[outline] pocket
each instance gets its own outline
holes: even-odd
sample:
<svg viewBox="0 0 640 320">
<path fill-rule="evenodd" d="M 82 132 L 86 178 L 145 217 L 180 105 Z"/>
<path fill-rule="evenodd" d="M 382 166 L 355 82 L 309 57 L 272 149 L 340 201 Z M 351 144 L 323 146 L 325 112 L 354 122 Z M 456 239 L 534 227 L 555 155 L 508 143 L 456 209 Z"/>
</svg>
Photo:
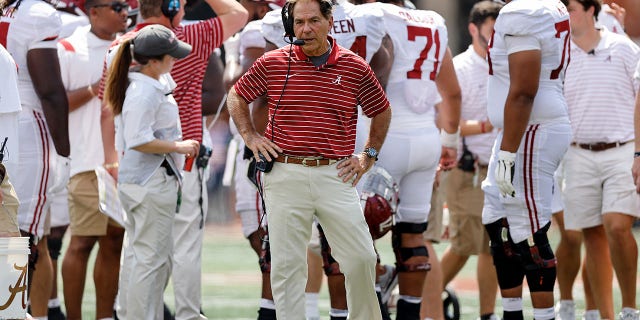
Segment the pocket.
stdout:
<svg viewBox="0 0 640 320">
<path fill-rule="evenodd" d="M 121 203 L 126 212 L 131 212 L 142 203 L 147 194 L 147 191 L 145 187 L 135 184 L 119 184 L 118 187 L 118 192 Z"/>
</svg>

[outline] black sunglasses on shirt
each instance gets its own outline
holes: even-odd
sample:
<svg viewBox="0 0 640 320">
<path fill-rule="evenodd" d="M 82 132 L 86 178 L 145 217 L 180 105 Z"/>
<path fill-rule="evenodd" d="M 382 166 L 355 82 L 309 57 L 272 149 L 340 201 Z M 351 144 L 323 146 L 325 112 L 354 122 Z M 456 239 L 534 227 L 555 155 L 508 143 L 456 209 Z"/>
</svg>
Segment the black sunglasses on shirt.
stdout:
<svg viewBox="0 0 640 320">
<path fill-rule="evenodd" d="M 92 6 L 96 8 L 101 7 L 110 7 L 114 12 L 119 13 L 124 10 L 129 10 L 129 4 L 125 2 L 113 1 L 115 2 L 113 2 L 109 4 L 100 4 Z"/>
</svg>

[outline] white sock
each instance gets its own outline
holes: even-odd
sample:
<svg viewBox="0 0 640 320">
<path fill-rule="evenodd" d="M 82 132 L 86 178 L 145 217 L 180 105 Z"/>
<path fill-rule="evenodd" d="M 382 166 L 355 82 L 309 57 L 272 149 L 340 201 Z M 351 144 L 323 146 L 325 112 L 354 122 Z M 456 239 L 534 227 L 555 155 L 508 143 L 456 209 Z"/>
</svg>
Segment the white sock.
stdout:
<svg viewBox="0 0 640 320">
<path fill-rule="evenodd" d="M 306 318 L 318 318 L 319 316 L 318 303 L 318 293 L 305 293 L 306 309 Z"/>
<path fill-rule="evenodd" d="M 600 315 L 599 310 L 595 309 L 596 310 L 586 310 L 584 314 L 582 319 L 585 320 L 600 320 Z"/>
<path fill-rule="evenodd" d="M 55 299 L 49 299 L 48 302 L 48 308 L 51 308 L 60 307 L 60 302 L 58 298 L 53 298 Z"/>
<path fill-rule="evenodd" d="M 416 304 L 417 304 L 421 303 L 422 299 L 421 297 L 417 297 L 404 295 L 400 295 L 398 299 L 400 300 L 401 299 L 409 303 Z"/>
<path fill-rule="evenodd" d="M 97 320 L 115 320 L 111 317 L 107 318 L 103 318 Z"/>
<path fill-rule="evenodd" d="M 273 300 L 265 299 L 264 298 L 260 300 L 260 308 L 275 310 L 275 304 Z"/>
<path fill-rule="evenodd" d="M 550 320 L 555 318 L 555 311 L 553 307 L 549 307 L 551 308 L 534 308 L 533 311 L 533 315 L 535 320 Z"/>
<path fill-rule="evenodd" d="M 637 313 L 638 311 L 636 309 L 627 307 L 623 307 L 625 308 L 622 308 L 621 313 L 625 314 L 628 313 Z"/>
<path fill-rule="evenodd" d="M 330 316 L 337 317 L 347 317 L 348 315 L 348 310 L 341 309 L 337 309 L 331 308 L 329 314 Z"/>
<path fill-rule="evenodd" d="M 560 300 L 559 302 L 561 306 L 570 306 L 571 308 L 575 308 L 575 302 L 572 300 Z"/>
<path fill-rule="evenodd" d="M 45 317 L 33 317 L 32 316 L 33 320 L 48 320 L 48 316 L 43 316 Z"/>
<path fill-rule="evenodd" d="M 517 311 L 521 311 L 522 309 L 522 298 L 502 298 L 503 311 L 507 311 L 512 312 Z"/>
</svg>

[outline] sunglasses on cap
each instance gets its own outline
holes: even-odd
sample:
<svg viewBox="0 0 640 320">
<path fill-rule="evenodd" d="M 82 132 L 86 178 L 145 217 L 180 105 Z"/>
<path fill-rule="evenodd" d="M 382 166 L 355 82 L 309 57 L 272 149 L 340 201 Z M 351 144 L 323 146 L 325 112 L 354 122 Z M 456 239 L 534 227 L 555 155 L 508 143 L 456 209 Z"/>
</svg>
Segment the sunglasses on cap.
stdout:
<svg viewBox="0 0 640 320">
<path fill-rule="evenodd" d="M 114 1 L 112 3 L 108 4 L 100 4 L 92 6 L 96 8 L 101 7 L 110 7 L 114 12 L 119 13 L 124 10 L 129 10 L 130 7 L 128 3 L 124 2 Z"/>
</svg>

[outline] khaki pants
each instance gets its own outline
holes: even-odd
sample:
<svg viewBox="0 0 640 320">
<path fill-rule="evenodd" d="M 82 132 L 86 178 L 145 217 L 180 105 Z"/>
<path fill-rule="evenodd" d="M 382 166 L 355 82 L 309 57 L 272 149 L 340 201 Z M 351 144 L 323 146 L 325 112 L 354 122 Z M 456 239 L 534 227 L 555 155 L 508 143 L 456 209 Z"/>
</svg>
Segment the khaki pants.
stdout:
<svg viewBox="0 0 640 320">
<path fill-rule="evenodd" d="M 375 271 L 376 255 L 355 188 L 351 186 L 351 182 L 345 183 L 337 176 L 338 172 L 335 165 L 308 167 L 296 164 L 275 163 L 273 170 L 264 175 L 265 200 L 269 222 L 269 238 L 271 249 L 271 282 L 278 320 L 305 320 L 305 288 L 307 277 L 307 245 L 310 239 L 314 215 L 316 215 L 332 249 L 332 254 L 339 263 L 345 278 L 349 319 L 374 320 L 381 319 L 380 309 L 377 300 L 374 286 L 376 276 Z"/>
<path fill-rule="evenodd" d="M 163 306 L 163 294 L 171 272 L 171 256 L 173 249 L 172 227 L 176 210 L 177 194 L 177 182 L 175 177 L 168 176 L 164 168 L 159 168 L 145 185 L 127 184 L 118 185 L 120 199 L 127 214 L 126 235 L 124 246 L 117 301 L 118 319 L 152 320 L 161 319 Z"/>
</svg>

